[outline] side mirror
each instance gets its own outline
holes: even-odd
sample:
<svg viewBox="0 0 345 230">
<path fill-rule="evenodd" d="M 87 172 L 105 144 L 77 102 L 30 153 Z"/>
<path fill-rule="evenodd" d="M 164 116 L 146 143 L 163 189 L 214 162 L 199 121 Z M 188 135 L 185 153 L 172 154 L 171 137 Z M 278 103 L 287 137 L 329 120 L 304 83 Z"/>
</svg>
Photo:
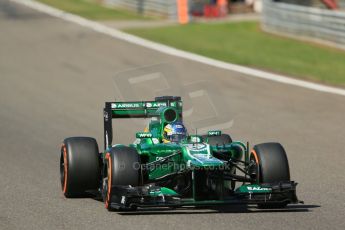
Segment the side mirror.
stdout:
<svg viewBox="0 0 345 230">
<path fill-rule="evenodd" d="M 152 138 L 152 134 L 148 132 L 137 132 L 136 134 L 136 138 L 142 139 L 145 138 Z"/>
<path fill-rule="evenodd" d="M 214 130 L 212 131 L 208 131 L 208 135 L 209 137 L 212 136 L 221 136 L 222 134 L 223 133 L 219 130 Z"/>
<path fill-rule="evenodd" d="M 202 143 L 203 141 L 202 137 L 197 135 L 190 135 L 188 138 L 188 142 L 191 143 Z"/>
</svg>

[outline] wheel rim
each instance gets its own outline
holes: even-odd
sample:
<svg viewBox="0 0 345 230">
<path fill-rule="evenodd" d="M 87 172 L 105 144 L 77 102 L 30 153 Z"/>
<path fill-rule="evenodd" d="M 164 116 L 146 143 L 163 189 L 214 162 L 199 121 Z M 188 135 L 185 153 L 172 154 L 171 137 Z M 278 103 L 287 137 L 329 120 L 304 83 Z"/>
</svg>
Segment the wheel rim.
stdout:
<svg viewBox="0 0 345 230">
<path fill-rule="evenodd" d="M 66 193 L 67 187 L 67 181 L 68 169 L 67 152 L 65 144 L 64 146 L 63 144 L 61 149 L 60 166 L 60 178 L 62 190 L 65 194 Z"/>
<path fill-rule="evenodd" d="M 102 183 L 102 197 L 104 202 L 106 202 L 108 190 L 108 176 L 106 175 L 107 176 L 103 178 Z"/>
<path fill-rule="evenodd" d="M 63 191 L 64 179 L 65 174 L 64 171 L 64 163 L 63 154 L 62 152 L 60 159 L 60 177 L 61 187 Z"/>
<path fill-rule="evenodd" d="M 107 177 L 104 178 L 103 185 L 105 189 L 103 190 L 105 194 L 105 207 L 108 208 L 109 206 L 111 196 L 111 192 L 112 174 L 111 172 L 112 166 L 111 158 L 109 153 L 107 153 L 105 157 L 107 161 Z"/>
<path fill-rule="evenodd" d="M 260 172 L 259 159 L 256 152 L 254 151 L 256 150 L 252 150 L 250 156 L 250 161 L 253 166 L 253 168 L 251 170 L 253 171 L 252 174 L 255 175 L 256 183 L 260 183 Z"/>
</svg>

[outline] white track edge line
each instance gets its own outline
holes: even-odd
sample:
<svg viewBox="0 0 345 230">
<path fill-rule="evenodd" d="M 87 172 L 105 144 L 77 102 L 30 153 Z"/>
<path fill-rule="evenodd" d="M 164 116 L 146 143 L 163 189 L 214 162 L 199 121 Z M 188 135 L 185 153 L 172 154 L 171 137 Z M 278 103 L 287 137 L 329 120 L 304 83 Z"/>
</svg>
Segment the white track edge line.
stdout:
<svg viewBox="0 0 345 230">
<path fill-rule="evenodd" d="M 11 1 L 28 7 L 47 14 L 88 28 L 103 34 L 134 44 L 155 50 L 163 53 L 197 62 L 216 67 L 237 72 L 259 78 L 277 82 L 301 87 L 317 91 L 335 94 L 345 96 L 345 90 L 343 89 L 296 79 L 251 68 L 225 62 L 203 56 L 164 45 L 141 38 L 118 30 L 104 25 L 100 23 L 86 19 L 76 15 L 69 13 L 63 11 L 33 0 L 9 0 Z"/>
</svg>

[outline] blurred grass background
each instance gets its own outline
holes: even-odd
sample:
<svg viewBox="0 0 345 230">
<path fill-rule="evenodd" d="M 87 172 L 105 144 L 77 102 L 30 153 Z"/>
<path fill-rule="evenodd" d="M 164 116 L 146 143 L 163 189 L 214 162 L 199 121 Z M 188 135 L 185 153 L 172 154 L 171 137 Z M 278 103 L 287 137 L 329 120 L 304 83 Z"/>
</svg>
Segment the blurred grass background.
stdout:
<svg viewBox="0 0 345 230">
<path fill-rule="evenodd" d="M 251 67 L 313 81 L 345 87 L 345 52 L 340 50 L 324 46 L 269 34 L 261 31 L 259 22 L 229 22 L 225 23 L 193 23 L 182 26 L 178 25 L 153 28 L 126 29 L 125 31 L 138 36 L 174 47 L 216 59 L 241 65 Z M 151 18 L 140 16 L 134 12 L 106 7 L 99 4 L 98 0 L 38 0 L 38 1 L 77 15 L 94 20 L 146 20 Z"/>
<path fill-rule="evenodd" d="M 150 19 L 147 17 L 141 16 L 133 12 L 128 11 L 121 9 L 116 9 L 108 7 L 102 5 L 96 0 L 38 0 L 38 1 L 49 5 L 65 11 L 71 13 L 76 14 L 89 19 L 98 20 L 135 20 Z"/>
<path fill-rule="evenodd" d="M 173 26 L 157 28 L 143 29 L 131 29 L 126 32 L 184 50 L 189 51 L 220 60 L 246 66 L 267 70 L 272 72 L 286 74 L 291 76 L 329 84 L 345 86 L 345 52 L 328 47 L 273 35 L 261 31 L 260 26 L 258 22 L 237 22 L 233 23 L 191 24 L 183 26 Z"/>
</svg>

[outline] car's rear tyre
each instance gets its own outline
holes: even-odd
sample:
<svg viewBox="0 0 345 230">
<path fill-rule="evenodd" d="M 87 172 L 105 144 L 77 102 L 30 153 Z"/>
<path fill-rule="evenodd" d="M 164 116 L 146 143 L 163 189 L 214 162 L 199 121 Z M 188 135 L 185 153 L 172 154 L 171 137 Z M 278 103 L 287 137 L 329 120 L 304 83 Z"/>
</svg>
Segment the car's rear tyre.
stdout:
<svg viewBox="0 0 345 230">
<path fill-rule="evenodd" d="M 112 186 L 119 185 L 130 185 L 134 187 L 139 185 L 140 179 L 140 158 L 135 148 L 124 146 L 116 146 L 118 147 L 111 148 L 109 152 L 106 153 L 105 158 L 105 166 L 103 174 L 102 193 L 103 199 L 105 203 L 105 207 L 109 210 L 112 210 L 111 204 L 113 199 L 117 199 L 116 195 L 113 191 Z"/>
<path fill-rule="evenodd" d="M 72 137 L 64 140 L 61 148 L 60 167 L 60 175 L 61 185 L 64 196 L 68 198 L 77 197 L 85 197 L 88 190 L 96 190 L 99 186 L 100 175 L 99 158 L 98 146 L 96 141 L 94 138 L 86 137 Z"/>
<path fill-rule="evenodd" d="M 227 134 L 222 134 L 219 136 L 212 136 L 204 135 L 202 136 L 205 141 L 212 146 L 220 145 L 224 145 L 232 143 L 232 138 Z"/>
<path fill-rule="evenodd" d="M 261 144 L 255 145 L 253 149 L 250 154 L 250 160 L 255 162 L 257 166 L 256 173 L 256 183 L 264 184 L 265 183 L 274 183 L 290 181 L 290 174 L 288 160 L 284 149 L 281 144 L 277 143 L 265 143 Z M 271 203 L 269 204 L 261 204 L 257 206 L 260 208 L 281 208 L 285 207 L 288 203 Z"/>
</svg>

